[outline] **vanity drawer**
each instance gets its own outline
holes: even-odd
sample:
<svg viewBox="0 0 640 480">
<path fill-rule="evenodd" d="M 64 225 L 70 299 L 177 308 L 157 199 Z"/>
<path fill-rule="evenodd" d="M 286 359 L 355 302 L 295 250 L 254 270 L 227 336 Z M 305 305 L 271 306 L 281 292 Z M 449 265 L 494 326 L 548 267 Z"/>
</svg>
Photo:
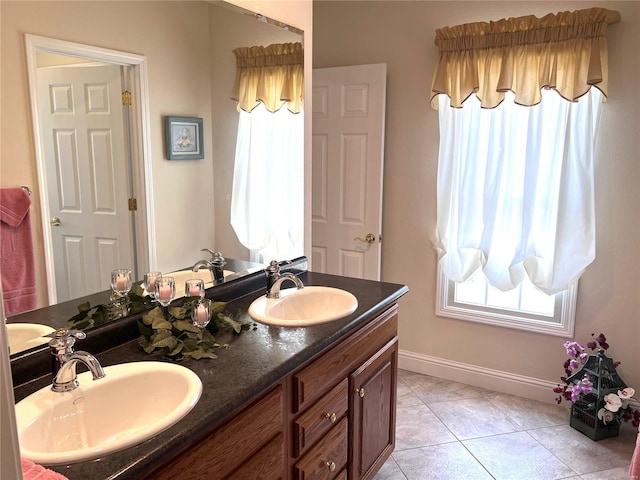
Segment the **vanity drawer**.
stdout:
<svg viewBox="0 0 640 480">
<path fill-rule="evenodd" d="M 325 393 L 328 385 L 334 385 L 343 378 L 347 376 L 378 349 L 380 345 L 384 345 L 397 335 L 397 305 L 394 305 L 379 316 L 313 362 L 309 365 L 293 375 L 292 385 L 293 389 L 293 413 L 303 410 L 312 404 Z"/>
<path fill-rule="evenodd" d="M 348 456 L 347 418 L 345 417 L 333 428 L 308 452 L 294 465 L 294 480 L 333 480 L 340 477 L 342 471 L 346 465 Z"/>
<path fill-rule="evenodd" d="M 348 407 L 348 381 L 346 378 L 341 382 L 293 422 L 293 451 L 294 457 L 298 457 L 307 448 L 312 445 L 328 431 L 346 414 Z"/>
</svg>

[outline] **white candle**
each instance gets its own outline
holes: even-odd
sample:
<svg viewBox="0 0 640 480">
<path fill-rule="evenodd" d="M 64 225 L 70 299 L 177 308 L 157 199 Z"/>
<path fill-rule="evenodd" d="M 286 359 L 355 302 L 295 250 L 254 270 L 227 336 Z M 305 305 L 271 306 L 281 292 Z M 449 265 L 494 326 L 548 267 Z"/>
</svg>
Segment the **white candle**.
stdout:
<svg viewBox="0 0 640 480">
<path fill-rule="evenodd" d="M 121 274 L 118 274 L 116 281 L 116 288 L 119 292 L 120 291 L 126 290 L 127 286 L 127 277 Z"/>
<path fill-rule="evenodd" d="M 208 319 L 208 313 L 206 307 L 201 304 L 197 306 L 196 311 L 196 318 L 199 324 L 200 323 L 205 323 Z"/>
<path fill-rule="evenodd" d="M 161 285 L 159 288 L 158 298 L 163 301 L 170 300 L 171 298 L 171 287 L 168 285 Z"/>
<path fill-rule="evenodd" d="M 148 283 L 149 291 L 151 291 L 151 292 L 155 290 L 155 285 L 156 277 L 154 276 L 150 276 L 148 279 Z"/>
<path fill-rule="evenodd" d="M 189 288 L 189 296 L 195 297 L 200 295 L 200 290 L 198 286 L 192 285 Z"/>
</svg>

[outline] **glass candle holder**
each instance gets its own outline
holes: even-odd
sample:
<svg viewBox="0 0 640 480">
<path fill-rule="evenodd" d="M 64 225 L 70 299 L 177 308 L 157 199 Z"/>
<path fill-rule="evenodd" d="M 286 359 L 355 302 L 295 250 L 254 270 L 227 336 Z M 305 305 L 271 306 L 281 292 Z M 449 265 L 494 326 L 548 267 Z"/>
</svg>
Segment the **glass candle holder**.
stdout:
<svg viewBox="0 0 640 480">
<path fill-rule="evenodd" d="M 162 277 L 156 278 L 155 285 L 155 295 L 157 300 L 163 307 L 167 307 L 175 297 L 176 293 L 175 280 L 173 277 Z"/>
<path fill-rule="evenodd" d="M 205 287 L 203 279 L 189 279 L 185 281 L 185 297 L 197 297 L 204 298 L 205 294 Z"/>
<path fill-rule="evenodd" d="M 194 326 L 198 327 L 202 332 L 211 321 L 211 308 L 212 302 L 208 299 L 201 299 L 194 307 L 191 313 L 192 322 Z"/>
<path fill-rule="evenodd" d="M 126 296 L 131 289 L 132 285 L 132 274 L 130 269 L 116 269 L 111 272 L 111 287 L 114 292 L 118 294 L 118 296 L 122 297 Z"/>
<path fill-rule="evenodd" d="M 155 286 L 156 280 L 162 276 L 161 272 L 153 271 L 154 272 L 149 272 L 144 275 L 144 281 L 143 285 L 146 292 L 150 295 L 155 296 Z"/>
</svg>

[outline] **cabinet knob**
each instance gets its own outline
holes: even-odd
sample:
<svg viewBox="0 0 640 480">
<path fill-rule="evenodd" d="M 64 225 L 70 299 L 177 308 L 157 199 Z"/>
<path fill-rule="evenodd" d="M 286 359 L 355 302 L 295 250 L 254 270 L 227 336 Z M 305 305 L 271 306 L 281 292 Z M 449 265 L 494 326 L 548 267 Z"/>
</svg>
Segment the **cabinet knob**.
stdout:
<svg viewBox="0 0 640 480">
<path fill-rule="evenodd" d="M 363 388 L 359 388 L 354 391 L 361 397 L 359 398 L 363 398 L 365 395 L 365 389 Z"/>
<path fill-rule="evenodd" d="M 336 468 L 336 466 L 335 462 L 331 461 L 326 461 L 325 464 L 328 468 L 330 472 L 334 472 Z"/>
<path fill-rule="evenodd" d="M 330 421 L 330 423 L 335 423 L 337 418 L 336 413 L 334 412 L 332 413 L 326 413 L 324 417 Z"/>
</svg>

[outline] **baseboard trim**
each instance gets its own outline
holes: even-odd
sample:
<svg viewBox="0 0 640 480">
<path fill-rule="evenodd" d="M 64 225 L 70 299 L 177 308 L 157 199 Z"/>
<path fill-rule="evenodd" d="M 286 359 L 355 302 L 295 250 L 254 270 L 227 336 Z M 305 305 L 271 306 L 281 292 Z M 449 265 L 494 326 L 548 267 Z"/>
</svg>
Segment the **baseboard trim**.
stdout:
<svg viewBox="0 0 640 480">
<path fill-rule="evenodd" d="M 556 396 L 551 389 L 557 386 L 557 383 L 539 379 L 454 361 L 442 358 L 425 355 L 403 350 L 399 350 L 398 358 L 399 368 L 427 375 L 433 376 L 492 390 L 533 399 L 548 403 L 553 403 Z"/>
</svg>

